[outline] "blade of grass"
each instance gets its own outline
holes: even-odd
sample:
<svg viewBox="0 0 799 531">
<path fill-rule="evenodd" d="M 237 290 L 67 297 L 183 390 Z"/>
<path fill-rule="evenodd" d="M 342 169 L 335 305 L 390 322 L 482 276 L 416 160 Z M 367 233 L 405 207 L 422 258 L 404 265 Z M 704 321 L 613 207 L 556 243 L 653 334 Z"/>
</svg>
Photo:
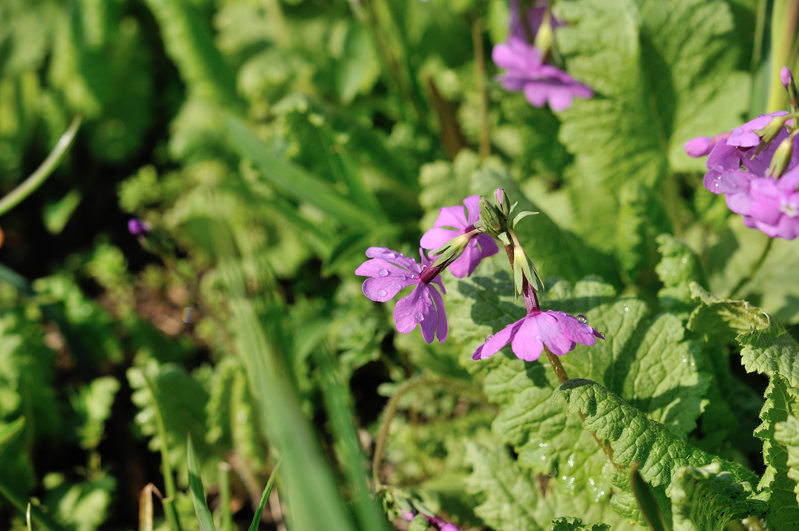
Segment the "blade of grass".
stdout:
<svg viewBox="0 0 799 531">
<path fill-rule="evenodd" d="M 188 468 L 190 492 L 198 523 L 201 531 L 216 531 L 211 513 L 208 508 L 199 468 L 196 457 L 190 434 L 187 435 L 187 464 Z"/>
<path fill-rule="evenodd" d="M 27 506 L 26 515 L 26 523 L 27 531 L 33 531 L 32 527 L 31 516 L 31 503 L 29 502 Z"/>
<path fill-rule="evenodd" d="M 323 395 L 326 407 L 341 454 L 340 460 L 352 492 L 356 515 L 361 529 L 376 530 L 388 530 L 387 522 L 381 511 L 370 496 L 366 480 L 366 459 L 361 449 L 356 431 L 356 427 L 350 406 L 349 390 L 344 384 L 336 367 L 328 345 L 324 344 L 314 350 L 314 359 L 319 368 Z"/>
<path fill-rule="evenodd" d="M 230 509 L 230 499 L 231 495 L 230 486 L 230 474 L 231 466 L 225 462 L 220 462 L 218 466 L 219 470 L 219 500 L 220 504 L 219 515 L 219 527 L 220 531 L 233 531 L 233 524 L 232 515 Z"/>
<path fill-rule="evenodd" d="M 174 505 L 176 490 L 169 454 L 166 431 L 152 380 L 147 373 L 146 369 L 142 369 L 142 373 L 151 396 L 155 415 L 157 428 L 161 443 L 162 470 L 167 498 L 163 502 L 166 517 L 171 531 L 181 531 L 180 520 L 176 509 Z"/>
<path fill-rule="evenodd" d="M 352 202 L 342 197 L 325 182 L 301 168 L 271 153 L 269 147 L 249 129 L 248 125 L 226 112 L 223 116 L 226 124 L 226 131 L 232 147 L 237 150 L 240 156 L 252 160 L 265 177 L 272 183 L 298 201 L 308 202 L 343 223 L 355 227 L 372 227 L 375 223 L 375 219 Z"/>
<path fill-rule="evenodd" d="M 258 506 L 256 510 L 248 531 L 257 531 L 265 506 L 270 495 L 275 481 L 276 475 L 282 461 L 282 457 L 278 459 L 278 460 L 268 480 L 263 492 Z"/>
<path fill-rule="evenodd" d="M 29 504 L 25 497 L 16 492 L 8 485 L 4 481 L 0 474 L 0 495 L 6 499 L 23 514 L 27 514 L 28 510 L 30 511 L 30 516 L 37 524 L 50 531 L 67 531 L 64 527 L 59 524 L 49 515 L 40 508 Z"/>
<path fill-rule="evenodd" d="M 25 423 L 25 416 L 20 416 L 19 418 L 6 425 L 0 429 L 0 454 L 6 446 L 12 442 L 21 434 L 24 429 Z"/>
<path fill-rule="evenodd" d="M 295 529 L 324 529 L 328 531 L 351 531 L 355 529 L 344 509 L 330 465 L 324 459 L 312 426 L 301 409 L 293 388 L 286 376 L 287 372 L 281 365 L 285 360 L 271 344 L 260 323 L 252 302 L 244 297 L 244 276 L 240 267 L 226 259 L 219 269 L 228 286 L 230 297 L 231 321 L 235 327 L 238 350 L 245 362 L 265 435 L 272 443 L 286 462 L 283 476 L 293 517 Z M 272 307 L 269 319 L 275 327 L 283 312 Z M 273 306 L 275 302 L 268 299 L 260 302 Z"/>
<path fill-rule="evenodd" d="M 58 166 L 72 145 L 82 120 L 82 115 L 77 115 L 73 120 L 66 132 L 60 137 L 52 151 L 41 165 L 22 183 L 0 200 L 0 216 L 6 213 L 35 191 L 52 173 Z"/>
<path fill-rule="evenodd" d="M 653 531 L 671 531 L 671 527 L 665 519 L 648 485 L 644 480 L 638 470 L 638 464 L 634 463 L 630 469 L 629 478 L 632 490 L 638 505 L 645 519 Z"/>
</svg>

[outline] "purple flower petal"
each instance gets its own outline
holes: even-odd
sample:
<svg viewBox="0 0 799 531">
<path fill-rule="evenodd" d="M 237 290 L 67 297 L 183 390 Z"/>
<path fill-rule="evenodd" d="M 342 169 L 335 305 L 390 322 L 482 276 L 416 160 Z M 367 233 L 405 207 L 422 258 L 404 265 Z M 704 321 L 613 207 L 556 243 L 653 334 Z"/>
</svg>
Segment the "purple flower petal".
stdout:
<svg viewBox="0 0 799 531">
<path fill-rule="evenodd" d="M 445 309 L 442 297 L 434 287 L 430 286 L 430 293 L 435 303 L 437 315 L 436 334 L 440 343 L 444 343 L 448 334 L 448 324 L 446 316 Z"/>
<path fill-rule="evenodd" d="M 475 360 L 488 358 L 495 354 L 508 344 L 521 326 L 522 322 L 521 320 L 507 326 L 496 334 L 488 337 L 484 344 L 479 347 L 472 357 Z"/>
<path fill-rule="evenodd" d="M 464 208 L 461 206 L 454 206 L 450 207 L 444 207 L 439 209 L 441 213 L 439 215 L 434 225 L 435 228 L 448 227 L 462 230 L 466 228 L 468 224 L 464 212 Z"/>
<path fill-rule="evenodd" d="M 466 226 L 472 226 L 478 221 L 480 216 L 479 195 L 474 195 L 466 198 L 463 201 L 467 211 L 466 222 Z"/>
<path fill-rule="evenodd" d="M 397 279 L 389 277 L 385 278 L 376 277 L 366 279 L 362 286 L 362 291 L 367 298 L 376 302 L 386 302 L 396 296 L 403 288 L 412 284 L 413 282 L 400 283 Z"/>
<path fill-rule="evenodd" d="M 712 150 L 715 145 L 712 138 L 705 136 L 699 136 L 688 141 L 684 144 L 684 148 L 689 156 L 696 158 L 708 155 Z"/>
<path fill-rule="evenodd" d="M 462 231 L 439 228 L 434 228 L 425 232 L 420 241 L 421 248 L 430 249 L 437 249 L 445 244 L 449 241 L 463 233 Z"/>
<path fill-rule="evenodd" d="M 418 284 L 409 295 L 399 300 L 396 305 L 394 314 L 397 330 L 402 333 L 407 334 L 414 330 L 419 323 L 423 321 L 426 313 L 429 314 L 428 306 L 433 306 L 426 292 L 426 286 Z M 428 343 L 432 341 L 427 341 L 426 336 L 425 339 Z"/>
</svg>

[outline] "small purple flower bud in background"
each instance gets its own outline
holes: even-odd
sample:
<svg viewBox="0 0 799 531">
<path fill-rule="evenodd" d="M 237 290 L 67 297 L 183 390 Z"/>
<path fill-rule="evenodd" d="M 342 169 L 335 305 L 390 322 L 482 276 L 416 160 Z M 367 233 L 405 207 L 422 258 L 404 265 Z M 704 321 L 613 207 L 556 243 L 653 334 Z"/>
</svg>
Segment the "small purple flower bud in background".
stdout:
<svg viewBox="0 0 799 531">
<path fill-rule="evenodd" d="M 688 155 L 694 158 L 697 158 L 708 155 L 719 141 L 724 140 L 730 137 L 731 132 L 725 132 L 711 137 L 703 136 L 692 139 L 685 143 L 684 147 Z"/>
<path fill-rule="evenodd" d="M 793 78 L 791 71 L 787 67 L 783 66 L 780 72 L 780 80 L 783 85 L 787 90 Z"/>
<path fill-rule="evenodd" d="M 150 224 L 137 218 L 133 218 L 128 221 L 128 229 L 131 234 L 136 236 L 145 234 L 150 232 L 151 228 Z"/>
</svg>

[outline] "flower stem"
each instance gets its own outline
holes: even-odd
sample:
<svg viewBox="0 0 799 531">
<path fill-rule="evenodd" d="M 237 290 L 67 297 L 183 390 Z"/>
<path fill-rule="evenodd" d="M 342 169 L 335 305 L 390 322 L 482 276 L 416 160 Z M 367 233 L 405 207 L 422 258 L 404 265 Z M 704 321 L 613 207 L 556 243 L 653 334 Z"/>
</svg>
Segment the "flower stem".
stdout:
<svg viewBox="0 0 799 531">
<path fill-rule="evenodd" d="M 753 277 L 761 268 L 767 257 L 773 245 L 773 238 L 768 238 L 767 242 L 760 256 L 752 265 L 748 274 L 742 277 L 736 285 L 730 292 L 728 296 L 729 299 L 733 299 L 740 291 Z"/>
<path fill-rule="evenodd" d="M 479 152 L 481 160 L 487 159 L 490 155 L 490 142 L 488 110 L 489 104 L 485 81 L 486 71 L 486 65 L 482 32 L 482 24 L 479 16 L 475 16 L 472 22 L 472 32 L 476 70 L 476 80 L 478 93 L 480 94 L 480 119 L 479 142 Z"/>
<path fill-rule="evenodd" d="M 546 354 L 551 365 L 561 384 L 569 380 L 569 378 L 559 359 L 557 355 L 553 354 L 545 345 L 544 347 L 544 351 Z"/>
</svg>

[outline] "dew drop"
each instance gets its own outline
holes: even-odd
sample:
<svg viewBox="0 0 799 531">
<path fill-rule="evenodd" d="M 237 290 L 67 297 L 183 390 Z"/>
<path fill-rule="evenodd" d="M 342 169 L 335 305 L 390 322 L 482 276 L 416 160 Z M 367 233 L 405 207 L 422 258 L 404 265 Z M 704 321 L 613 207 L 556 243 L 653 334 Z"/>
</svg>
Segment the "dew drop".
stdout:
<svg viewBox="0 0 799 531">
<path fill-rule="evenodd" d="M 381 269 L 378 271 L 378 275 L 381 277 L 385 277 L 390 275 L 389 271 L 385 269 Z"/>
<path fill-rule="evenodd" d="M 392 289 L 399 291 L 403 287 L 398 283 L 396 283 L 392 285 Z"/>
<path fill-rule="evenodd" d="M 422 314 L 418 312 L 416 313 L 415 313 L 413 317 L 416 322 L 421 322 L 422 320 Z"/>
<path fill-rule="evenodd" d="M 415 279 L 417 275 L 415 274 L 411 274 L 410 277 L 411 279 Z"/>
<path fill-rule="evenodd" d="M 624 309 L 625 312 L 629 312 L 629 307 L 625 306 Z"/>
<path fill-rule="evenodd" d="M 377 292 L 377 296 L 378 298 L 382 298 L 386 296 L 386 291 L 381 289 Z"/>
<path fill-rule="evenodd" d="M 577 320 L 582 323 L 587 323 L 587 317 L 584 315 L 581 314 L 577 316 Z"/>
<path fill-rule="evenodd" d="M 540 335 L 536 335 L 534 336 L 536 340 L 540 340 Z"/>
<path fill-rule="evenodd" d="M 391 259 L 396 257 L 396 255 L 395 253 L 390 251 L 385 251 L 387 252 L 383 252 L 381 256 L 383 258 Z"/>
</svg>

